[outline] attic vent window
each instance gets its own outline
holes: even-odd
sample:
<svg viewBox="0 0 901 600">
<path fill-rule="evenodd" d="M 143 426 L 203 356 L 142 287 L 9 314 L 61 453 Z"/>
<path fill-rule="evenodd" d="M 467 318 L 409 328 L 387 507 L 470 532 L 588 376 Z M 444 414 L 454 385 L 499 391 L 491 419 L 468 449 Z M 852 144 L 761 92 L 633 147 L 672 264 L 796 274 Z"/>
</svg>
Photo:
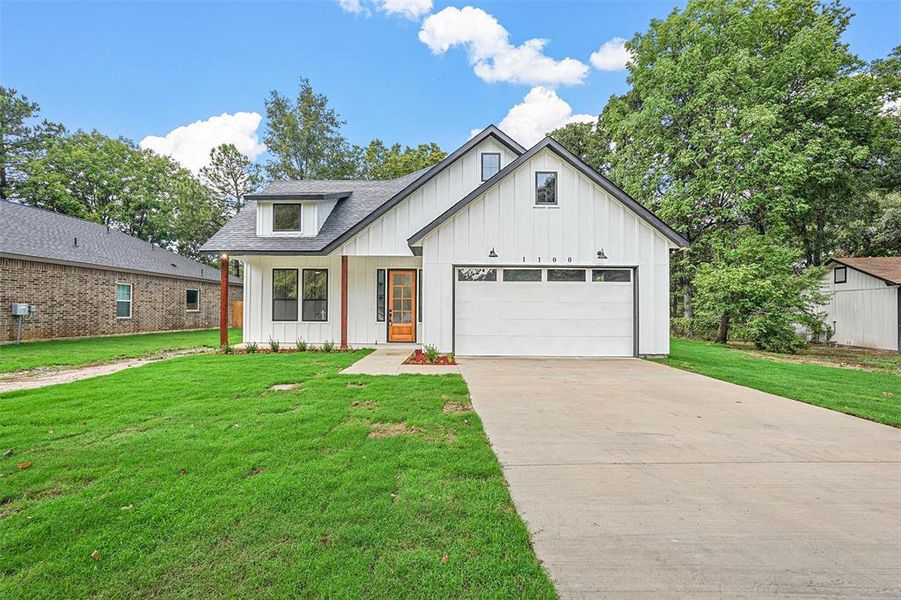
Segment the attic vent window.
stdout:
<svg viewBox="0 0 901 600">
<path fill-rule="evenodd" d="M 847 283 L 847 267 L 841 266 L 834 269 L 834 283 Z"/>
<path fill-rule="evenodd" d="M 481 181 L 486 181 L 496 175 L 500 170 L 500 153 L 481 153 Z"/>
<path fill-rule="evenodd" d="M 273 223 L 272 230 L 275 232 L 297 232 L 301 231 L 301 204 L 273 204 Z"/>
</svg>

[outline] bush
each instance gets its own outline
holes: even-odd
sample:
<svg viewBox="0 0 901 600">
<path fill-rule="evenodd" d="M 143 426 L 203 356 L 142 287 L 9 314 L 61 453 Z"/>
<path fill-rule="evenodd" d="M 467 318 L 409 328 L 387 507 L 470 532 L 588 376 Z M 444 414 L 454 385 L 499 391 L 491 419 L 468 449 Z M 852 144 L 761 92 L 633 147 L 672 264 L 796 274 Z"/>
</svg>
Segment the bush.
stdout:
<svg viewBox="0 0 901 600">
<path fill-rule="evenodd" d="M 308 347 L 308 345 L 306 341 L 305 341 L 301 338 L 296 341 L 296 347 L 297 351 L 302 352 L 306 351 Z"/>
<path fill-rule="evenodd" d="M 230 344 L 226 344 L 223 348 L 223 353 L 228 355 L 232 354 L 234 350 L 232 346 Z"/>
<path fill-rule="evenodd" d="M 426 356 L 426 360 L 430 363 L 435 363 L 439 357 L 439 353 L 437 347 L 433 345 L 424 345 L 424 351 Z"/>
<path fill-rule="evenodd" d="M 684 337 L 708 340 L 712 340 L 716 338 L 718 326 L 718 322 L 716 318 L 708 315 L 697 315 L 694 317 L 675 317 L 671 319 L 671 331 L 673 335 L 680 337 Z"/>
<path fill-rule="evenodd" d="M 280 343 L 278 340 L 272 339 L 270 336 L 269 341 L 269 343 L 271 352 L 276 353 L 278 353 L 280 348 Z"/>
<path fill-rule="evenodd" d="M 332 352 L 335 348 L 335 344 L 334 341 L 327 341 L 323 343 L 322 347 L 322 351 L 328 353 Z"/>
<path fill-rule="evenodd" d="M 258 348 L 257 343 L 253 342 L 246 345 L 246 351 L 248 354 L 252 354 L 257 352 Z"/>
<path fill-rule="evenodd" d="M 797 334 L 791 318 L 784 313 L 768 313 L 752 317 L 744 328 L 748 339 L 753 342 L 757 349 L 771 352 L 788 353 L 794 353 L 806 346 L 806 341 Z"/>
</svg>

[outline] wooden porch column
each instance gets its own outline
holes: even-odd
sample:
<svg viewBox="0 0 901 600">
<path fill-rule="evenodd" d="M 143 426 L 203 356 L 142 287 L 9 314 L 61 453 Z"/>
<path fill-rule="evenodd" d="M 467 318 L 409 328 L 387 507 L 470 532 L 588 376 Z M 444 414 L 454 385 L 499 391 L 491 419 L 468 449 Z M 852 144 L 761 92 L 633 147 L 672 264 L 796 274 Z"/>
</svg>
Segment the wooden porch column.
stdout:
<svg viewBox="0 0 901 600">
<path fill-rule="evenodd" d="M 349 257 L 346 255 L 342 255 L 341 260 L 341 348 L 345 349 L 348 348 L 347 336 L 348 326 L 348 263 Z"/>
<path fill-rule="evenodd" d="M 229 291 L 229 259 L 227 254 L 222 254 L 220 258 L 220 306 L 219 315 L 220 347 L 228 346 L 228 325 Z"/>
</svg>

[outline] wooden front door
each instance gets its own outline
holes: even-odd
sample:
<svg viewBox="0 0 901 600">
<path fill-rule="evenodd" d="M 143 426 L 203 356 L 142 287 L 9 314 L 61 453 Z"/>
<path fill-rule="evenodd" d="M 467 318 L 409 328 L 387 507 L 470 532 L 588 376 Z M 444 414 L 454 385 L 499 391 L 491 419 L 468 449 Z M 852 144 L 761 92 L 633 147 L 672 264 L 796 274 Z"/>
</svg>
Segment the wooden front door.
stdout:
<svg viewBox="0 0 901 600">
<path fill-rule="evenodd" d="M 416 342 L 416 270 L 388 270 L 388 342 Z"/>
</svg>

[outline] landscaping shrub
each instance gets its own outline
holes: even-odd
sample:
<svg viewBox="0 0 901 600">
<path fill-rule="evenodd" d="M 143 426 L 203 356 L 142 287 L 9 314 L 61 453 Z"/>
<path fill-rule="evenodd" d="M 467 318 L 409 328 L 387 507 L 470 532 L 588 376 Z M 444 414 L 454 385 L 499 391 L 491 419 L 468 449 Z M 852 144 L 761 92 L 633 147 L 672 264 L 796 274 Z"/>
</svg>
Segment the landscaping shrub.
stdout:
<svg viewBox="0 0 901 600">
<path fill-rule="evenodd" d="M 429 363 L 434 363 L 437 361 L 439 354 L 437 347 L 433 345 L 425 345 L 424 350 L 426 358 Z"/>
<path fill-rule="evenodd" d="M 278 353 L 280 348 L 280 342 L 277 340 L 270 337 L 269 339 L 269 343 L 271 352 L 276 353 Z"/>
<path fill-rule="evenodd" d="M 334 341 L 327 341 L 323 343 L 322 347 L 322 351 L 328 353 L 333 352 L 335 348 L 335 344 Z"/>
<path fill-rule="evenodd" d="M 228 355 L 232 354 L 234 350 L 232 346 L 230 344 L 226 344 L 223 348 L 223 353 Z"/>
<path fill-rule="evenodd" d="M 256 353 L 258 349 L 257 343 L 253 342 L 246 345 L 246 353 L 251 354 Z"/>
<path fill-rule="evenodd" d="M 296 347 L 297 351 L 302 352 L 306 351 L 308 347 L 308 345 L 306 341 L 301 338 L 296 341 Z"/>
</svg>

